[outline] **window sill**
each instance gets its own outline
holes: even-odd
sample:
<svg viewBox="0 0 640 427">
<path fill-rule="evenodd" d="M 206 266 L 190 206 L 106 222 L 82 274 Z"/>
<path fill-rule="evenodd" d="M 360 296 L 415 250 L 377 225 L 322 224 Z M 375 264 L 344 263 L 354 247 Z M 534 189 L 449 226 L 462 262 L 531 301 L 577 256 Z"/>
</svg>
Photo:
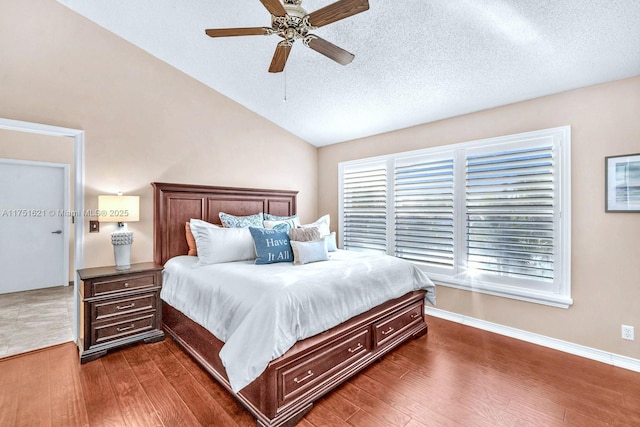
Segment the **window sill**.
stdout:
<svg viewBox="0 0 640 427">
<path fill-rule="evenodd" d="M 453 278 L 425 272 L 435 284 L 442 286 L 501 297 L 567 309 L 573 304 L 572 297 L 548 292 L 532 291 L 520 288 L 521 289 L 505 286 L 485 283 L 487 282 L 480 283 L 457 280 Z"/>
</svg>

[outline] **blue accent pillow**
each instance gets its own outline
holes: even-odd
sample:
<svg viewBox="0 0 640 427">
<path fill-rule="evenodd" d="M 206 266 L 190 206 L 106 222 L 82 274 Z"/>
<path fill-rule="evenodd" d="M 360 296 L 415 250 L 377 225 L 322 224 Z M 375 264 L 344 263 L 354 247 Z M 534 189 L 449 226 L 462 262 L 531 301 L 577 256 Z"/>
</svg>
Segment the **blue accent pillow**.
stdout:
<svg viewBox="0 0 640 427">
<path fill-rule="evenodd" d="M 253 239 L 257 258 L 255 264 L 268 264 L 282 262 L 293 262 L 293 255 L 289 237 L 287 232 L 271 229 L 258 228 L 254 227 L 248 227 Z"/>
</svg>

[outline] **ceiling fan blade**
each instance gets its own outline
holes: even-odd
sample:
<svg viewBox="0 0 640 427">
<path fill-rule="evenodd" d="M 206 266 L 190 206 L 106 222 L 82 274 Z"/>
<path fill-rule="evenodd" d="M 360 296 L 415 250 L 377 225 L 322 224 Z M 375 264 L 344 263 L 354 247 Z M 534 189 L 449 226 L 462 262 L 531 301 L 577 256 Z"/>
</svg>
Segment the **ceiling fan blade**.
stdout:
<svg viewBox="0 0 640 427">
<path fill-rule="evenodd" d="M 208 36 L 213 37 L 245 36 L 256 35 L 267 35 L 272 34 L 272 29 L 265 27 L 248 27 L 246 28 L 230 28 L 212 29 L 208 29 L 205 31 Z"/>
<path fill-rule="evenodd" d="M 368 0 L 341 0 L 315 11 L 309 14 L 309 23 L 314 27 L 321 27 L 326 25 L 365 11 L 369 9 L 369 5 Z"/>
<path fill-rule="evenodd" d="M 270 73 L 278 73 L 283 71 L 290 53 L 292 46 L 288 41 L 282 41 L 277 45 L 269 70 Z"/>
<path fill-rule="evenodd" d="M 307 46 L 316 51 L 337 62 L 342 65 L 347 65 L 354 59 L 355 55 L 325 40 L 314 35 L 309 35 L 305 43 Z"/>
<path fill-rule="evenodd" d="M 285 16 L 287 13 L 282 4 L 279 0 L 260 0 L 261 2 L 264 6 L 272 15 L 277 16 Z"/>
</svg>

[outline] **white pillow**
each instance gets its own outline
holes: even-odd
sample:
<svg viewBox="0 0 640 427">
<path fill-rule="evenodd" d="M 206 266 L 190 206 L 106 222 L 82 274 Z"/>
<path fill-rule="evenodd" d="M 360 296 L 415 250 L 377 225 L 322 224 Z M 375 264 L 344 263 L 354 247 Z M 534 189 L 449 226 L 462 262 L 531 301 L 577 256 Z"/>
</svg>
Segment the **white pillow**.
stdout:
<svg viewBox="0 0 640 427">
<path fill-rule="evenodd" d="M 320 261 L 325 261 L 329 260 L 329 257 L 325 241 L 321 240 L 305 242 L 294 241 L 290 241 L 294 257 L 294 264 L 299 265 Z"/>
<path fill-rule="evenodd" d="M 324 238 L 328 252 L 332 252 L 337 251 L 337 247 L 336 232 L 331 232 L 330 234 L 324 237 Z"/>
<path fill-rule="evenodd" d="M 324 237 L 330 234 L 330 215 L 328 214 L 321 217 L 313 223 L 309 224 L 302 225 L 303 228 L 314 227 L 318 227 L 321 237 Z"/>
<path fill-rule="evenodd" d="M 193 227 L 215 228 L 218 229 L 223 227 L 219 226 L 206 221 L 192 218 L 189 222 L 192 233 L 194 233 Z M 195 233 L 194 236 L 195 238 Z"/>
<path fill-rule="evenodd" d="M 217 227 L 203 221 L 195 220 L 190 220 L 190 227 L 195 239 L 198 253 L 198 260 L 195 266 L 254 259 L 256 258 L 253 239 L 248 228 L 223 228 Z"/>
<path fill-rule="evenodd" d="M 188 247 L 188 251 L 187 255 L 192 256 L 197 256 L 197 246 L 195 241 L 195 237 L 193 232 L 191 229 L 191 223 L 197 223 L 203 226 L 207 226 L 215 228 L 220 228 L 216 225 L 197 219 L 192 218 L 186 225 L 185 229 L 186 239 Z"/>
</svg>

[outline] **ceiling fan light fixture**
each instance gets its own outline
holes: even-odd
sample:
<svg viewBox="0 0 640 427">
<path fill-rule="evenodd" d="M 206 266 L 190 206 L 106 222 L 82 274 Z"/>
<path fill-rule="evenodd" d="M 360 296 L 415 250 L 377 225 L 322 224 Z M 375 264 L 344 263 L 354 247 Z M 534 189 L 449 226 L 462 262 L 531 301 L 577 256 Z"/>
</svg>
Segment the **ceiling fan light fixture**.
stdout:
<svg viewBox="0 0 640 427">
<path fill-rule="evenodd" d="M 310 31 L 365 11 L 369 9 L 368 0 L 339 0 L 309 14 L 301 5 L 301 0 L 270 0 L 259 0 L 271 15 L 271 28 L 262 27 L 215 29 L 206 30 L 206 34 L 211 37 L 223 37 L 266 34 L 267 35 L 276 34 L 284 39 L 277 46 L 269 71 L 277 73 L 283 71 L 293 43 L 297 39 L 301 39 L 304 45 L 343 65 L 347 64 L 353 60 L 354 55 L 323 39 L 311 34 Z"/>
</svg>

